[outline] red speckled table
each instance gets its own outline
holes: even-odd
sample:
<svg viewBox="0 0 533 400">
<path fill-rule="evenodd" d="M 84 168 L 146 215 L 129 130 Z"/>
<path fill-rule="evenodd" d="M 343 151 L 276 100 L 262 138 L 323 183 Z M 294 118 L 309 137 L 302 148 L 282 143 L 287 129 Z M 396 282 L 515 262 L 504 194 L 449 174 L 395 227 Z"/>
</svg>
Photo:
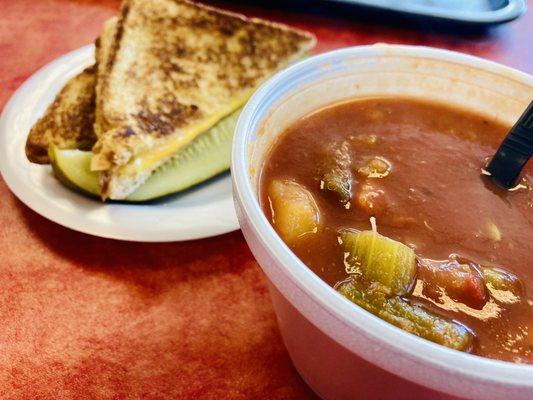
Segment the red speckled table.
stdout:
<svg viewBox="0 0 533 400">
<path fill-rule="evenodd" d="M 0 394 L 1 399 L 133 398 L 172 399 L 305 399 L 314 397 L 294 369 L 281 341 L 263 275 L 239 232 L 200 241 L 165 244 L 135 244 L 97 238 L 74 232 L 48 221 L 31 211 L 14 197 L 0 178 Z M 431 23 L 398 24 L 392 19 L 385 20 L 323 15 L 315 9 L 274 10 L 231 3 L 230 8 L 294 25 L 314 32 L 318 38 L 317 52 L 345 46 L 378 42 L 422 44 L 463 51 L 501 62 L 529 73 L 533 72 L 533 10 L 517 21 L 483 32 L 458 34 L 433 27 Z M 117 12 L 119 1 L 76 0 L 0 0 L 0 108 L 4 105 L 15 89 L 38 68 L 62 54 L 95 40 L 104 20 Z"/>
</svg>

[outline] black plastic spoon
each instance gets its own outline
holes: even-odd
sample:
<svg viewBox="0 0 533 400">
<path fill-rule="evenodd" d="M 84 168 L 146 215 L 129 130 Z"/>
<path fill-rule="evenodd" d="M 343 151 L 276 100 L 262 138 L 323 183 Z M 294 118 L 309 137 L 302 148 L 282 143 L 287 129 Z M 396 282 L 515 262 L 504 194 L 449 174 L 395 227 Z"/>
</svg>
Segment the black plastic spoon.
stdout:
<svg viewBox="0 0 533 400">
<path fill-rule="evenodd" d="M 533 100 L 526 110 L 512 128 L 503 141 L 487 167 L 490 177 L 497 185 L 506 189 L 510 189 L 516 186 L 520 174 L 523 168 L 533 154 Z"/>
</svg>

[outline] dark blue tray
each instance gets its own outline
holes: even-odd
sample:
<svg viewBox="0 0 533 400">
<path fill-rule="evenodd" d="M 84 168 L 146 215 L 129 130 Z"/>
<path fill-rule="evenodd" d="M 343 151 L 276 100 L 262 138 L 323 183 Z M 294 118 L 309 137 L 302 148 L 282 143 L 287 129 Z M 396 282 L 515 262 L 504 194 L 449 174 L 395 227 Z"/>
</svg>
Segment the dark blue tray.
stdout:
<svg viewBox="0 0 533 400">
<path fill-rule="evenodd" d="M 328 1 L 361 6 L 378 9 L 446 20 L 469 24 L 482 25 L 489 25 L 498 24 L 510 21 L 517 18 L 526 11 L 527 5 L 525 0 L 326 0 Z"/>
</svg>

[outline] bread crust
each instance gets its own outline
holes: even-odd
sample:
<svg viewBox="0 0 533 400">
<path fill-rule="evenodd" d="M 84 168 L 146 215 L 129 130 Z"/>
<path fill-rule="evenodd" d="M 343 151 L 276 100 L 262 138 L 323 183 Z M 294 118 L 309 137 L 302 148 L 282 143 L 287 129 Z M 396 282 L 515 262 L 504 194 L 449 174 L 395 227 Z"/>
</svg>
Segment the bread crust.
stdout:
<svg viewBox="0 0 533 400">
<path fill-rule="evenodd" d="M 95 56 L 97 68 L 96 87 L 96 106 L 94 124 L 94 131 L 96 136 L 100 136 L 106 129 L 106 125 L 101 112 L 102 107 L 101 103 L 103 98 L 102 93 L 102 89 L 104 78 L 111 63 L 111 56 L 113 49 L 113 45 L 117 42 L 116 38 L 118 22 L 118 17 L 112 17 L 105 22 L 100 36 L 96 42 Z"/>
</svg>

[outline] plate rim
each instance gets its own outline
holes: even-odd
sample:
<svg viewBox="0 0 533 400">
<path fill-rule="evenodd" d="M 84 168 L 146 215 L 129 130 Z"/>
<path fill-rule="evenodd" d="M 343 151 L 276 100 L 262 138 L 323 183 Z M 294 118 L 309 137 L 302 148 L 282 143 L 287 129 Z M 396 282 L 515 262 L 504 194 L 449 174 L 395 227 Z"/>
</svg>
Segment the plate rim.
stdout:
<svg viewBox="0 0 533 400">
<path fill-rule="evenodd" d="M 13 129 L 9 127 L 9 122 L 14 118 L 14 114 L 33 91 L 31 87 L 48 78 L 57 83 L 61 79 L 62 86 L 72 77 L 94 62 L 94 44 L 88 44 L 57 57 L 34 72 L 17 88 L 6 103 L 0 116 L 0 174 L 10 191 L 23 203 L 35 212 L 47 219 L 72 230 L 98 237 L 125 241 L 153 243 L 162 242 L 175 242 L 200 239 L 222 235 L 240 229 L 233 204 L 233 196 L 230 200 L 231 207 L 230 218 L 225 218 L 227 223 L 209 224 L 195 229 L 189 234 L 181 230 L 163 229 L 165 230 L 147 228 L 146 230 L 124 229 L 121 224 L 109 224 L 87 220 L 80 224 L 81 214 L 76 214 L 76 218 L 72 218 L 71 214 L 59 208 L 50 207 L 50 202 L 43 204 L 39 201 L 38 189 L 21 181 L 11 171 L 10 160 L 17 159 L 16 155 L 10 157 L 6 148 L 9 141 L 8 136 L 13 133 Z M 120 207 L 146 207 L 146 205 L 125 204 L 114 203 L 101 206 Z M 68 73 L 58 77 L 60 67 L 68 65 Z M 29 107 L 26 115 L 34 114 L 35 108 Z M 231 179 L 227 177 L 227 182 L 231 186 Z M 219 201 L 227 202 L 227 197 Z M 154 207 L 154 213 L 158 213 Z M 79 196 L 83 195 L 72 192 Z"/>
<path fill-rule="evenodd" d="M 503 24 L 518 18 L 524 14 L 528 7 L 526 0 L 508 0 L 504 6 L 493 10 L 483 11 L 451 11 L 442 10 L 430 5 L 424 6 L 413 4 L 390 4 L 380 3 L 376 4 L 370 0 L 326 0 L 329 2 L 336 3 L 342 3 L 348 5 L 368 7 L 374 9 L 412 15 L 422 17 L 427 17 L 439 20 L 478 26 Z"/>
</svg>

